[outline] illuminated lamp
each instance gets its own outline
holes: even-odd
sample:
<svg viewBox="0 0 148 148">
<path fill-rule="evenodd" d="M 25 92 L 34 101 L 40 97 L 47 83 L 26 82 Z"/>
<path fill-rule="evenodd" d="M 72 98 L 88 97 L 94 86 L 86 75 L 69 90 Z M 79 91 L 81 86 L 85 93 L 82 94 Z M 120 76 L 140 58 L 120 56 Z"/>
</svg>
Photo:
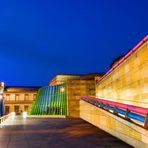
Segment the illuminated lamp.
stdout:
<svg viewBox="0 0 148 148">
<path fill-rule="evenodd" d="M 60 89 L 61 92 L 64 92 L 65 90 L 64 86 L 63 88 L 62 86 Z"/>
<path fill-rule="evenodd" d="M 4 87 L 4 82 L 1 82 L 1 87 Z"/>
</svg>

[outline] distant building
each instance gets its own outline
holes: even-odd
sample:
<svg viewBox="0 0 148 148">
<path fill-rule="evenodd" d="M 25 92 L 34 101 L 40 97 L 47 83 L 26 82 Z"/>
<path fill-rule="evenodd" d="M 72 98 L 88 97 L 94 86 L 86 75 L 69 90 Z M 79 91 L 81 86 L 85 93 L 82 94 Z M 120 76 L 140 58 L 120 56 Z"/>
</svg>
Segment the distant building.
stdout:
<svg viewBox="0 0 148 148">
<path fill-rule="evenodd" d="M 103 74 L 101 73 L 95 73 L 97 74 L 93 74 L 77 75 L 72 75 L 60 74 L 55 76 L 50 82 L 50 86 L 53 86 L 65 83 L 66 85 L 66 91 L 65 89 L 67 96 L 67 112 L 69 117 L 79 117 L 79 96 L 95 96 L 95 79 L 98 78 L 98 79 L 102 77 Z"/>
<path fill-rule="evenodd" d="M 32 105 L 36 98 L 37 94 L 37 92 L 40 87 L 24 86 L 10 86 L 12 87 L 7 86 L 6 88 L 5 86 L 3 97 L 4 95 L 4 102 L 5 110 L 5 114 L 7 114 L 11 112 L 15 112 L 18 113 L 22 111 L 22 112 L 24 111 L 29 112 L 32 106 Z"/>
<path fill-rule="evenodd" d="M 32 109 L 30 113 L 32 115 L 62 115 L 70 117 L 79 117 L 80 112 L 79 109 L 79 102 L 80 96 L 95 96 L 95 81 L 101 78 L 103 74 L 101 73 L 97 73 L 95 74 L 75 75 L 63 74 L 59 74 L 54 77 L 49 83 L 50 86 L 46 86 L 41 88 L 37 96 L 37 99 L 33 105 Z"/>
</svg>

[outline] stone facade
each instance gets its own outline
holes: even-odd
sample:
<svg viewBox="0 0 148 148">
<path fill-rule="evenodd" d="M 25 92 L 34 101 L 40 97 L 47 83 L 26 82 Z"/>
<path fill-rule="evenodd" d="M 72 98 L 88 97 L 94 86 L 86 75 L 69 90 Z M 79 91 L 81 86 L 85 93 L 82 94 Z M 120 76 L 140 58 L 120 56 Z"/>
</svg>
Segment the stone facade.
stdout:
<svg viewBox="0 0 148 148">
<path fill-rule="evenodd" d="M 7 114 L 11 112 L 14 112 L 19 113 L 24 111 L 29 112 L 36 98 L 37 92 L 39 88 L 40 87 L 6 87 L 3 95 L 4 95 L 5 112 L 5 114 Z"/>
<path fill-rule="evenodd" d="M 98 127 L 116 137 L 133 146 L 134 147 L 140 148 L 144 148 L 148 147 L 148 130 L 144 129 L 141 127 L 137 125 L 127 121 L 119 117 L 108 112 L 93 105 L 82 100 L 80 102 L 80 118 L 81 118 L 90 123 Z"/>
<path fill-rule="evenodd" d="M 71 117 L 79 117 L 79 100 L 80 96 L 87 96 L 87 95 L 91 96 L 95 96 L 95 77 L 99 77 L 99 78 L 103 75 L 101 74 L 87 74 L 85 75 L 58 75 L 50 81 L 50 85 L 56 85 L 64 83 L 66 83 L 66 90 L 65 90 L 67 94 L 67 106 L 68 116 Z"/>
<path fill-rule="evenodd" d="M 95 96 L 95 81 L 93 80 L 68 80 L 67 83 L 67 89 L 68 105 L 68 116 L 73 117 L 79 117 L 79 99 L 80 97 L 78 96 Z"/>
<path fill-rule="evenodd" d="M 148 107 L 148 37 L 147 37 L 145 42 L 142 41 L 140 45 L 136 50 L 134 53 L 133 53 L 110 73 L 106 77 L 96 84 L 96 97 L 100 98 L 109 99 L 119 102 L 130 104 L 144 107 Z"/>
</svg>

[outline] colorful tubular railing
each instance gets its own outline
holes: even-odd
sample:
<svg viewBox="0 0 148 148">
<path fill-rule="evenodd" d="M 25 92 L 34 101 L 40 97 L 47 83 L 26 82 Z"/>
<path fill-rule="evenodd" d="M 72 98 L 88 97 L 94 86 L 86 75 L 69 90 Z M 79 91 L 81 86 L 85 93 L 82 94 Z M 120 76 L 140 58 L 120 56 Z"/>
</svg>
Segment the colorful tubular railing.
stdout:
<svg viewBox="0 0 148 148">
<path fill-rule="evenodd" d="M 138 107 L 139 106 L 129 105 L 125 104 L 112 101 L 96 98 L 86 96 L 82 96 L 81 99 L 85 101 L 98 107 L 110 112 L 127 120 L 140 125 L 142 124 L 145 129 L 148 129 L 148 108 Z M 139 122 L 134 122 L 134 121 L 138 121 Z"/>
<path fill-rule="evenodd" d="M 39 89 L 36 100 L 32 107 L 30 114 L 31 115 L 65 115 L 66 117 L 67 113 L 67 104 L 66 89 L 66 85 L 64 84 L 60 85 L 52 86 L 46 86 Z"/>
</svg>

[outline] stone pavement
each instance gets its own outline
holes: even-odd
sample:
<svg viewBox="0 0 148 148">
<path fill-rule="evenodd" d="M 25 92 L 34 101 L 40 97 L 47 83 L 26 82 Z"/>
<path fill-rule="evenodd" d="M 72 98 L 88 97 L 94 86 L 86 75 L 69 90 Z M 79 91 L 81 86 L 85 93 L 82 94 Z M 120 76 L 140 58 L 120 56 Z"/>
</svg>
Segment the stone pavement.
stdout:
<svg viewBox="0 0 148 148">
<path fill-rule="evenodd" d="M 80 119 L 60 118 L 57 119 L 53 118 L 32 118 L 24 119 L 20 116 L 16 116 L 14 120 L 10 118 L 5 121 L 3 125 L 0 125 L 0 148 L 130 148 L 130 146 L 116 138 L 96 127 Z"/>
</svg>

